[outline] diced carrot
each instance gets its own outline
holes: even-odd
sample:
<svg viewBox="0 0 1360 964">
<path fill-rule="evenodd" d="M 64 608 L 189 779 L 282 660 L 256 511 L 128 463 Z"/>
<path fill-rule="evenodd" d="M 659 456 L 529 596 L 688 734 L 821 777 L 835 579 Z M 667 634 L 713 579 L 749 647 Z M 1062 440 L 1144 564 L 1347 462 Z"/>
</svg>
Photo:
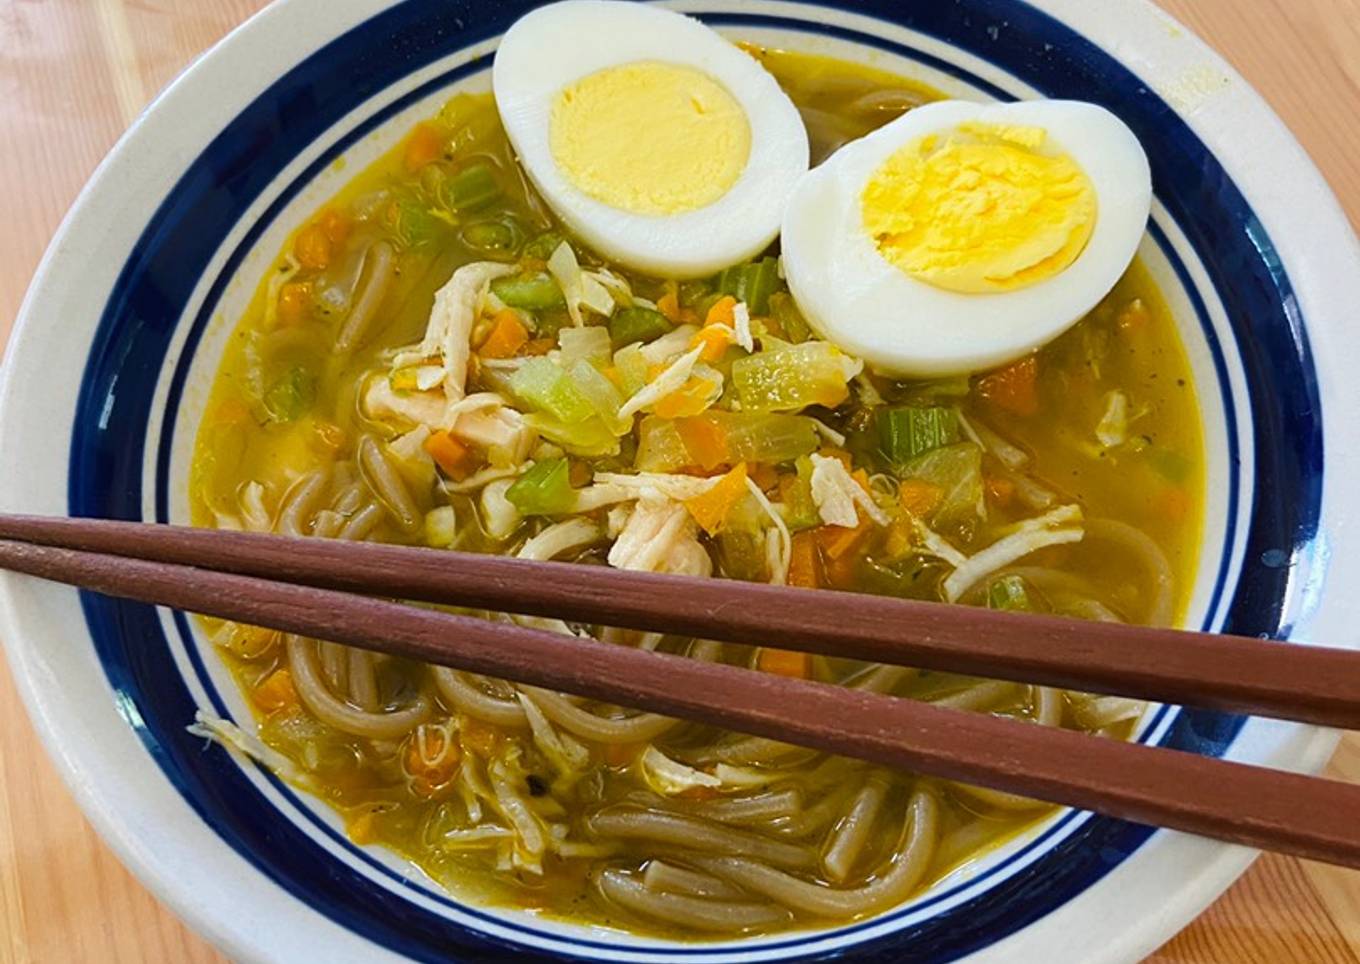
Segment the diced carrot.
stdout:
<svg viewBox="0 0 1360 964">
<path fill-rule="evenodd" d="M 574 488 L 579 488 L 588 485 L 593 477 L 593 472 L 589 465 L 583 461 L 573 460 L 569 463 L 569 469 L 568 482 Z"/>
<path fill-rule="evenodd" d="M 869 533 L 874 523 L 865 515 L 861 515 L 857 526 L 853 528 L 838 526 L 822 526 L 813 531 L 817 534 L 818 542 L 828 560 L 837 560 L 853 551 Z"/>
<path fill-rule="evenodd" d="M 733 330 L 729 327 L 722 325 L 711 325 L 700 329 L 693 337 L 690 344 L 691 348 L 702 346 L 700 360 L 708 363 L 717 362 L 734 342 Z"/>
<path fill-rule="evenodd" d="M 679 302 L 678 293 L 674 290 L 668 290 L 657 302 L 657 309 L 669 320 L 674 323 L 678 323 L 681 319 L 681 308 Z"/>
<path fill-rule="evenodd" d="M 1161 491 L 1158 508 L 1163 516 L 1170 521 L 1183 521 L 1189 513 L 1191 507 L 1190 496 L 1182 486 L 1167 486 Z"/>
<path fill-rule="evenodd" d="M 286 668 L 278 668 L 254 689 L 253 696 L 256 705 L 266 712 L 270 713 L 296 705 L 298 698 L 290 673 Z"/>
<path fill-rule="evenodd" d="M 939 486 L 922 480 L 908 479 L 899 483 L 899 500 L 904 509 L 919 520 L 925 518 L 938 506 L 943 494 Z"/>
<path fill-rule="evenodd" d="M 404 163 L 407 170 L 413 172 L 438 159 L 445 149 L 444 141 L 437 128 L 426 122 L 417 125 L 407 141 L 404 151 Z"/>
<path fill-rule="evenodd" d="M 504 308 L 495 315 L 492 330 L 477 351 L 483 358 L 500 359 L 514 357 L 529 340 L 529 332 L 515 311 L 509 308 Z"/>
<path fill-rule="evenodd" d="M 704 321 L 704 327 L 719 325 L 734 329 L 735 325 L 734 311 L 737 301 L 735 297 L 728 295 L 721 298 L 710 307 Z"/>
<path fill-rule="evenodd" d="M 691 377 L 684 386 L 662 397 L 653 407 L 653 412 L 661 418 L 676 419 L 699 415 L 710 407 L 714 399 L 713 384 L 709 380 L 697 377 Z"/>
<path fill-rule="evenodd" d="M 996 505 L 1002 507 L 1009 505 L 1014 496 L 1015 490 L 1015 483 L 1010 479 L 999 476 L 984 476 L 984 487 L 988 497 Z"/>
<path fill-rule="evenodd" d="M 774 491 L 780 486 L 781 478 L 774 466 L 768 463 L 754 463 L 749 470 L 749 475 L 760 489 L 768 494 Z"/>
<path fill-rule="evenodd" d="M 334 244 L 343 244 L 347 239 L 353 226 L 352 219 L 343 212 L 333 208 L 327 210 L 318 221 L 329 240 Z"/>
<path fill-rule="evenodd" d="M 761 647 L 757 652 L 756 667 L 761 671 L 792 678 L 807 679 L 811 677 L 811 659 L 808 653 L 767 647 Z"/>
<path fill-rule="evenodd" d="M 484 757 L 492 754 L 501 742 L 501 732 L 497 727 L 468 716 L 459 716 L 460 738 L 464 748 Z"/>
<path fill-rule="evenodd" d="M 441 430 L 431 434 L 424 442 L 423 447 L 441 469 L 456 481 L 461 481 L 468 476 L 475 458 L 470 447 L 452 436 L 447 431 Z"/>
<path fill-rule="evenodd" d="M 349 837 L 354 844 L 364 845 L 374 841 L 374 811 L 367 810 L 348 823 L 346 830 Z"/>
<path fill-rule="evenodd" d="M 1133 331 L 1145 327 L 1151 319 L 1151 314 L 1145 303 L 1139 298 L 1135 298 L 1117 315 L 1116 322 L 1118 329 L 1124 332 Z"/>
<path fill-rule="evenodd" d="M 721 795 L 717 788 L 706 786 L 691 786 L 676 794 L 677 798 L 701 802 L 715 799 Z"/>
<path fill-rule="evenodd" d="M 277 316 L 282 325 L 295 326 L 303 323 L 310 317 L 312 301 L 311 297 L 312 285 L 307 282 L 291 282 L 283 285 L 279 293 L 277 307 Z"/>
<path fill-rule="evenodd" d="M 329 265 L 332 253 L 332 243 L 323 226 L 318 223 L 313 223 L 302 230 L 297 237 L 294 246 L 294 254 L 303 267 L 315 270 L 323 270 Z"/>
<path fill-rule="evenodd" d="M 789 571 L 787 580 L 789 585 L 807 588 L 819 588 L 822 584 L 822 570 L 821 553 L 814 530 L 807 530 L 792 535 Z"/>
<path fill-rule="evenodd" d="M 722 528 L 729 513 L 738 500 L 747 493 L 747 469 L 744 462 L 739 462 L 707 491 L 683 503 L 698 524 L 710 535 L 716 535 Z"/>
<path fill-rule="evenodd" d="M 604 745 L 604 758 L 607 765 L 612 767 L 621 768 L 630 765 L 640 753 L 641 745 L 636 743 L 616 743 Z"/>
<path fill-rule="evenodd" d="M 825 566 L 825 574 L 828 585 L 833 588 L 850 590 L 854 588 L 858 579 L 860 558 L 860 553 L 846 552 L 839 556 L 832 558 L 828 556 Z"/>
<path fill-rule="evenodd" d="M 525 343 L 521 350 L 521 354 L 527 356 L 539 356 L 546 355 L 555 348 L 557 343 L 555 338 L 548 337 L 531 340 Z"/>
<path fill-rule="evenodd" d="M 707 471 L 731 462 L 726 433 L 713 418 L 687 418 L 675 421 L 675 426 L 689 456 L 695 464 Z"/>
<path fill-rule="evenodd" d="M 1023 417 L 1034 416 L 1039 410 L 1039 401 L 1037 389 L 1038 361 L 1036 356 L 1031 355 L 1021 360 L 982 378 L 978 383 L 977 389 L 980 396 L 1002 410 Z"/>
</svg>

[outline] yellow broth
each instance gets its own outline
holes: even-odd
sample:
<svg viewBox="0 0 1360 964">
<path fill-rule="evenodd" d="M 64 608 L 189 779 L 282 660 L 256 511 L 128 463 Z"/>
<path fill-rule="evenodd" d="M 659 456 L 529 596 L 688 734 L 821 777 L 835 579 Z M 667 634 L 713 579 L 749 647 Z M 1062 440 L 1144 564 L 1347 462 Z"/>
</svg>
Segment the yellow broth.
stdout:
<svg viewBox="0 0 1360 964">
<path fill-rule="evenodd" d="M 350 183 L 290 237 L 227 344 L 197 441 L 190 490 L 196 525 L 249 524 L 253 491 L 266 515 L 307 472 L 352 460 L 361 432 L 393 433 L 362 415 L 356 394 L 366 373 L 385 369 L 390 351 L 420 339 L 436 292 L 459 265 L 484 258 L 486 238 L 530 238 L 554 227 L 553 218 L 520 173 L 488 95 L 461 95 Z M 986 545 L 1048 498 L 1145 533 L 1170 562 L 1175 613 L 1184 608 L 1195 570 L 1204 496 L 1203 451 L 1194 387 L 1174 322 L 1143 265 L 1136 264 L 1093 314 L 1037 354 L 1029 380 L 987 375 L 927 384 L 868 379 L 885 404 L 923 398 L 956 407 L 970 424 L 1003 437 L 1024 462 L 1016 471 L 990 450 L 981 460 L 987 520 L 941 521 L 939 531 L 967 552 Z M 635 873 L 660 854 L 685 865 L 685 855 L 640 839 L 598 840 L 599 853 L 543 859 L 541 874 L 510 865 L 494 849 L 450 849 L 444 842 L 473 823 L 456 793 L 412 778 L 413 735 L 381 740 L 352 736 L 321 722 L 297 701 L 279 634 L 210 622 L 209 629 L 255 710 L 263 742 L 295 763 L 300 783 L 339 810 L 355 842 L 390 847 L 460 897 L 645 933 L 688 938 L 722 936 L 641 916 L 601 897 L 591 877 L 609 866 Z M 916 892 L 1050 815 L 1047 808 L 1013 809 L 1002 799 L 904 774 L 885 774 L 881 815 L 841 886 L 877 880 L 897 846 L 908 797 L 924 789 L 939 801 L 938 832 L 928 867 L 912 889 Z M 921 85 L 877 71 L 820 57 L 749 48 L 775 75 L 806 116 L 817 158 L 935 95 Z M 1154 607 L 1145 566 L 1108 542 L 1090 540 L 1037 552 L 1021 562 L 1045 585 L 1029 584 L 1035 608 L 1143 621 Z M 592 841 L 586 817 L 648 791 L 638 763 L 643 745 L 587 742 L 589 775 L 571 783 L 527 762 L 526 793 L 573 840 Z M 815 541 L 819 585 L 939 599 L 941 567 L 925 557 L 901 565 L 903 530 L 891 526 L 845 544 Z M 786 814 L 757 829 L 774 840 L 810 841 L 829 834 L 866 771 L 854 763 L 780 754 L 771 788 L 797 791 L 804 813 L 832 812 L 808 833 Z M 383 693 L 428 693 L 444 731 L 422 731 L 424 753 L 441 756 L 441 739 L 455 742 L 455 758 L 488 766 L 518 736 L 458 712 L 432 688 L 424 666 L 391 660 L 374 675 Z M 379 238 L 391 243 L 398 267 L 373 332 L 350 354 L 331 351 L 346 312 L 345 289 L 364 271 L 363 252 Z M 1040 693 L 1023 686 L 998 687 L 940 673 L 921 673 L 890 690 L 904 697 L 959 700 L 987 711 L 1027 719 L 1039 712 Z M 502 193 L 468 219 L 431 215 L 421 201 L 478 159 L 490 165 Z M 826 424 L 847 434 L 846 456 L 869 475 L 884 474 L 872 455 L 874 404 L 853 400 L 820 414 Z M 730 738 L 685 724 L 654 741 L 665 753 L 702 761 L 704 750 Z M 1080 695 L 1049 694 L 1058 724 L 1126 739 L 1133 723 L 1126 718 L 1103 727 L 1085 725 Z M 836 916 L 793 911 L 766 926 L 734 928 L 736 933 L 832 923 L 881 910 L 868 907 Z M 473 525 L 460 533 L 459 549 L 504 553 L 524 534 L 498 541 Z M 1118 445 L 1102 445 L 1093 431 L 1110 411 L 1113 392 L 1124 396 Z M 405 478 L 422 513 L 439 505 L 433 476 L 417 471 Z M 571 460 L 574 472 L 632 470 L 626 449 L 621 456 Z M 690 791 L 665 802 L 677 812 L 703 815 L 716 793 Z M 824 680 L 847 680 L 861 667 L 813 658 L 807 673 Z M 367 537 L 420 544 L 424 533 L 404 531 L 389 515 Z M 735 556 L 710 540 L 720 575 L 741 576 Z M 671 289 L 613 268 L 654 301 Z M 749 649 L 729 645 L 718 658 L 746 666 L 753 658 Z M 776 465 L 760 468 L 773 493 L 791 471 Z M 477 517 L 473 498 L 451 497 L 458 518 Z M 833 886 L 816 866 L 794 868 L 800 878 Z M 584 550 L 581 562 L 600 563 L 598 550 Z M 972 591 L 964 602 L 988 602 Z"/>
</svg>

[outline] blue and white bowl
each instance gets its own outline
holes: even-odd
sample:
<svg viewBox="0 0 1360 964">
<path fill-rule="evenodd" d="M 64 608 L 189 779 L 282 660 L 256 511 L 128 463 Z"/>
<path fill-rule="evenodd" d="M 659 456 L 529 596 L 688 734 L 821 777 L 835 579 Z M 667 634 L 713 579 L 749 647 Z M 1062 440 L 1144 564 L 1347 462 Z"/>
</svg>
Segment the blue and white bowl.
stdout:
<svg viewBox="0 0 1360 964">
<path fill-rule="evenodd" d="M 601 959 L 691 962 L 774 959 L 1131 961 L 1150 951 L 1207 905 L 1254 857 L 1246 850 L 1069 810 L 893 912 L 848 927 L 729 943 L 685 945 L 542 921 L 526 914 L 458 903 L 388 852 L 351 845 L 329 809 L 185 731 L 197 708 L 244 721 L 250 716 L 226 672 L 184 616 L 8 575 L 0 577 L 0 634 L 37 729 L 92 822 L 150 889 L 232 957 L 244 961 Z M 687 0 L 676 5 L 738 38 L 858 59 L 917 77 L 956 97 L 1003 100 L 1039 96 L 1094 100 L 1116 111 L 1140 136 L 1152 160 L 1157 203 L 1143 252 L 1180 322 L 1199 388 L 1206 433 L 1210 502 L 1189 622 L 1210 629 L 1353 646 L 1360 605 L 1344 588 L 1360 584 L 1360 544 L 1345 531 L 1357 524 L 1360 389 L 1346 354 L 1360 261 L 1354 237 L 1311 162 L 1257 95 L 1202 43 L 1144 0 L 820 0 Z M 223 344 L 290 227 L 457 89 L 487 90 L 495 41 L 530 0 L 282 0 L 248 23 L 190 69 L 142 117 L 97 172 L 51 246 L 26 301 L 0 385 L 0 505 L 7 510 L 185 522 L 192 439 Z M 1168 707 L 1148 713 L 1139 740 L 1305 772 L 1322 766 L 1336 737 L 1312 728 Z"/>
</svg>

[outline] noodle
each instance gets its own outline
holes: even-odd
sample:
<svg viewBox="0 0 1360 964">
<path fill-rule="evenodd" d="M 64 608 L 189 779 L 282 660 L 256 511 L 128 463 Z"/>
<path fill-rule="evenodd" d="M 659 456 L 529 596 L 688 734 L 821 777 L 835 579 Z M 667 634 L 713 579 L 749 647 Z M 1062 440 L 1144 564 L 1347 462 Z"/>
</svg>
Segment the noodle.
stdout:
<svg viewBox="0 0 1360 964">
<path fill-rule="evenodd" d="M 421 694 L 407 707 L 389 712 L 370 712 L 356 707 L 335 697 L 328 689 L 318 663 L 315 642 L 290 634 L 286 643 L 289 667 L 298 696 L 310 712 L 323 722 L 353 735 L 376 739 L 394 739 L 403 736 L 415 726 L 427 719 L 431 710 L 429 701 Z"/>
</svg>

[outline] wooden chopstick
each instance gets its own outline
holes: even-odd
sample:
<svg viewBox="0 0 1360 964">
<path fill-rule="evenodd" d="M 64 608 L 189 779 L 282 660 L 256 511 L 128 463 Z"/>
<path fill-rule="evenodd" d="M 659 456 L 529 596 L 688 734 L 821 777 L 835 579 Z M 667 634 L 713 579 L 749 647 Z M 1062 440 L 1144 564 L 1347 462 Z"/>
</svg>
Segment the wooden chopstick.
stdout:
<svg viewBox="0 0 1360 964">
<path fill-rule="evenodd" d="M 815 592 L 725 580 L 700 579 L 437 550 L 95 520 L 0 515 L 0 538 L 192 565 L 324 588 L 761 645 L 1224 710 L 1353 729 L 1360 728 L 1360 653 L 1232 636 L 995 611 L 825 590 Z"/>
<path fill-rule="evenodd" d="M 924 774 L 971 783 L 1242 844 L 1360 868 L 1360 787 L 1124 742 L 854 690 L 434 611 L 353 594 L 147 560 L 0 540 L 0 567 L 147 603 L 164 605 L 432 662 L 731 729 Z"/>
</svg>

